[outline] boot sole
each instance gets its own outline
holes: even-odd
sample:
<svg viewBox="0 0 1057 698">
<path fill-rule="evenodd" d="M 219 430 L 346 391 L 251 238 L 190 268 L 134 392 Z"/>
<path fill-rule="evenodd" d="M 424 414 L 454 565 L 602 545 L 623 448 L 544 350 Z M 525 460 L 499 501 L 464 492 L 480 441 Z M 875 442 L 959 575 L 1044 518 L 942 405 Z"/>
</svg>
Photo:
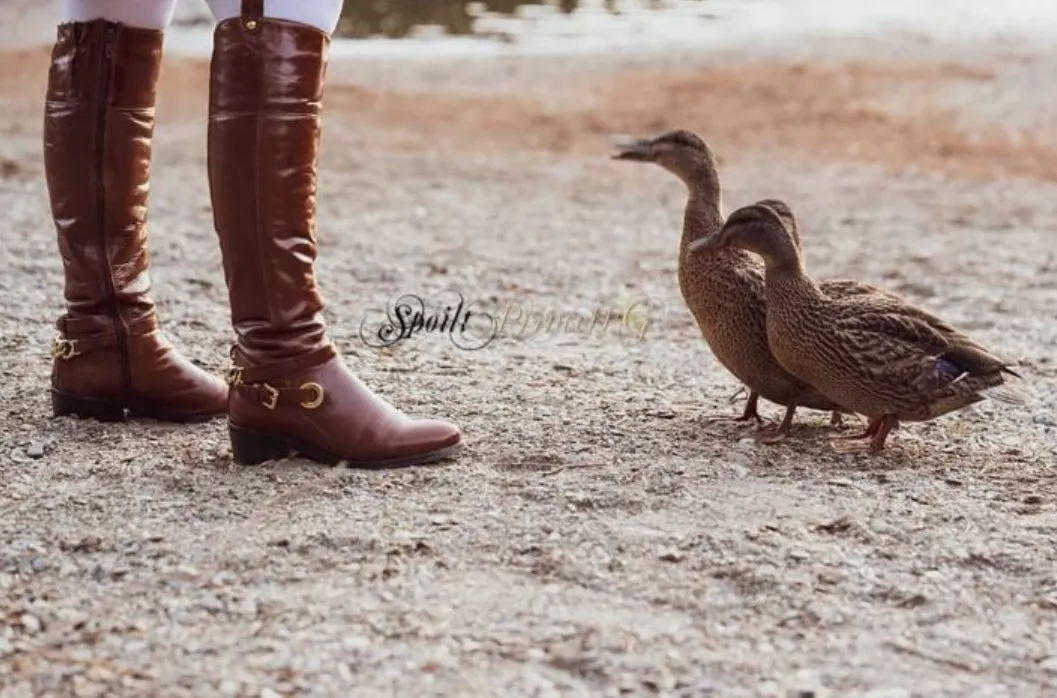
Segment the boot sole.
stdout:
<svg viewBox="0 0 1057 698">
<path fill-rule="evenodd" d="M 342 464 L 351 469 L 389 469 L 430 463 L 449 457 L 461 449 L 462 442 L 424 453 L 396 458 L 370 461 L 355 461 L 339 456 L 300 440 L 238 426 L 229 422 L 229 433 L 234 460 L 241 465 L 258 465 L 265 462 L 301 455 L 319 463 L 331 466 Z"/>
<path fill-rule="evenodd" d="M 69 394 L 53 388 L 51 392 L 52 410 L 54 417 L 72 416 L 110 423 L 127 421 L 128 416 L 139 416 L 170 423 L 203 423 L 223 416 L 223 412 L 214 414 L 190 413 L 179 413 L 160 409 L 138 401 L 123 402 Z"/>
</svg>

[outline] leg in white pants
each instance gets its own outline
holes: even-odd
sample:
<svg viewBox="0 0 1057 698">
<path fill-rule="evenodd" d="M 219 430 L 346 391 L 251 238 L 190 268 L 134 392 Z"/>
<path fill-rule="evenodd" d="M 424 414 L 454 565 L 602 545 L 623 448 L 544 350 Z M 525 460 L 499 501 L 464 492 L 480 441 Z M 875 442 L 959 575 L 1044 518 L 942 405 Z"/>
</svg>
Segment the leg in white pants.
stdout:
<svg viewBox="0 0 1057 698">
<path fill-rule="evenodd" d="M 103 19 L 145 29 L 164 30 L 172 20 L 177 0 L 63 0 L 61 22 L 86 22 L 98 19 Z"/>
<path fill-rule="evenodd" d="M 306 24 L 317 28 L 329 35 L 333 33 L 339 21 L 344 0 L 264 0 L 264 16 L 278 19 L 282 19 Z M 241 0 L 206 0 L 217 22 L 239 16 L 241 9 Z"/>
</svg>

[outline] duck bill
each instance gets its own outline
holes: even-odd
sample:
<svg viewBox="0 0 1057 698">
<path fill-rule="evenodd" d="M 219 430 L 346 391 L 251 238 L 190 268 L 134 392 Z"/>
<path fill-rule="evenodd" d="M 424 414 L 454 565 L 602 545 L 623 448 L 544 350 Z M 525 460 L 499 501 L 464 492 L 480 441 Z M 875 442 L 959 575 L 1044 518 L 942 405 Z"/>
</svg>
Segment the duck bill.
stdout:
<svg viewBox="0 0 1057 698">
<path fill-rule="evenodd" d="M 652 139 L 636 139 L 618 145 L 618 150 L 611 158 L 615 160 L 621 160 L 643 162 L 651 162 L 655 159 Z"/>
</svg>

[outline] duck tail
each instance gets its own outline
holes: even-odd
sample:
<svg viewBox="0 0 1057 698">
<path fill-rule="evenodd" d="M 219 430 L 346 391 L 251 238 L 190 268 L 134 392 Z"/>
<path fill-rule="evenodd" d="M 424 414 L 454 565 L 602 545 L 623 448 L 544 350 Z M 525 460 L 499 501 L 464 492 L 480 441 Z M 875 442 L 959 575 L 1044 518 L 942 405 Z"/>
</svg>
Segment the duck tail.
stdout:
<svg viewBox="0 0 1057 698">
<path fill-rule="evenodd" d="M 1027 404 L 1031 398 L 1031 392 L 1029 384 L 1018 373 L 1004 366 L 999 375 L 1000 380 L 993 385 L 978 391 L 983 395 L 1004 404 L 1021 406 Z M 1011 380 L 1002 375 L 1003 373 L 1012 376 L 1016 380 Z"/>
</svg>

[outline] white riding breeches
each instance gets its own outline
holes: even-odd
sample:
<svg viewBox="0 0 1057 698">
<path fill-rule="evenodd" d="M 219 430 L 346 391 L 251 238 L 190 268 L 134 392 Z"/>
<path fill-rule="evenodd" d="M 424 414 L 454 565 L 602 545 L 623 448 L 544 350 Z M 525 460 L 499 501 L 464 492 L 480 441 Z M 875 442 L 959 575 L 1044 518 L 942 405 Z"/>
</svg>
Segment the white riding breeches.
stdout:
<svg viewBox="0 0 1057 698">
<path fill-rule="evenodd" d="M 103 19 L 148 29 L 164 30 L 171 23 L 178 0 L 63 0 L 61 22 Z M 345 0 L 264 0 L 264 16 L 293 21 L 313 26 L 331 35 L 337 26 Z M 206 0 L 217 22 L 238 16 L 241 10 L 241 0 Z"/>
</svg>

